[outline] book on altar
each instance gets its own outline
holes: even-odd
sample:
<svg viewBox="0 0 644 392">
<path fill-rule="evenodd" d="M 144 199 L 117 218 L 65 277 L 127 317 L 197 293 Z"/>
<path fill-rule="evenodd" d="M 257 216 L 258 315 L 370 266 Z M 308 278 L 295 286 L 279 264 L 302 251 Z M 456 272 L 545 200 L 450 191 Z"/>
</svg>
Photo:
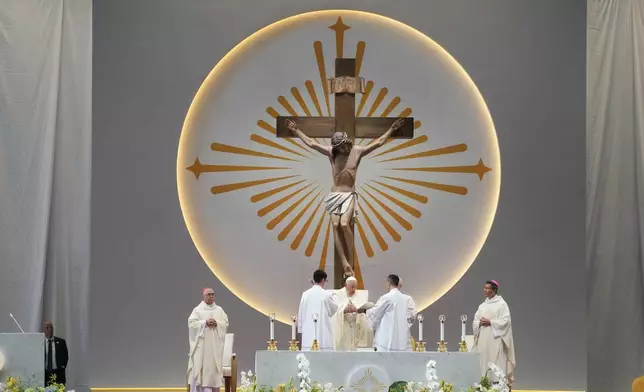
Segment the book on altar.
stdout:
<svg viewBox="0 0 644 392">
<path fill-rule="evenodd" d="M 374 303 L 370 302 L 367 302 L 364 304 L 359 308 L 358 307 L 358 312 L 367 312 L 365 311 L 374 307 Z"/>
</svg>

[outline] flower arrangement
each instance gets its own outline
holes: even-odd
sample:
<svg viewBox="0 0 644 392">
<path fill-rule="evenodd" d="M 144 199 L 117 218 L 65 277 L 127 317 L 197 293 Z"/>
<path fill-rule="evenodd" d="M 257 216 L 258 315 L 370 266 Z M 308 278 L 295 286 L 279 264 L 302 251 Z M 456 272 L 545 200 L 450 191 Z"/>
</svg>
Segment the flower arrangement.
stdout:
<svg viewBox="0 0 644 392">
<path fill-rule="evenodd" d="M 27 382 L 23 381 L 20 377 L 8 377 L 5 382 L 0 382 L 0 392 L 65 392 L 66 390 L 65 385 L 56 383 L 55 380 L 55 376 L 53 376 L 51 380 L 51 385 L 44 387 L 39 386 L 35 387 L 36 384 L 35 377 L 33 377 Z M 67 392 L 75 392 L 71 390 Z"/>
<path fill-rule="evenodd" d="M 308 360 L 304 354 L 300 353 L 296 357 L 298 364 L 298 377 L 300 381 L 299 388 L 300 386 L 299 392 L 344 392 L 344 389 L 341 385 L 338 389 L 333 387 L 332 383 L 327 383 L 323 385 L 317 382 L 312 384 L 310 377 L 310 364 Z"/>
<path fill-rule="evenodd" d="M 426 366 L 426 374 L 427 386 L 430 392 L 438 392 L 440 386 L 439 379 L 437 375 L 436 366 L 436 361 L 430 359 Z"/>
<path fill-rule="evenodd" d="M 238 388 L 238 392 L 345 392 L 344 387 L 335 388 L 331 383 L 321 384 L 317 382 L 312 382 L 310 376 L 310 363 L 302 352 L 296 356 L 298 371 L 299 389 L 294 385 L 292 377 L 287 384 L 282 384 L 274 388 L 268 388 L 264 386 L 257 387 L 256 378 L 251 371 L 241 373 L 241 384 Z M 389 387 L 389 392 L 455 392 L 454 385 L 438 378 L 435 360 L 429 360 L 426 366 L 425 382 L 415 382 L 397 381 Z M 479 383 L 460 391 L 471 392 L 509 392 L 508 379 L 502 370 L 490 361 L 487 373 L 481 379 Z M 22 390 L 4 390 L 0 387 L 0 392 L 64 392 L 64 386 L 62 390 L 34 390 L 30 391 Z M 491 371 L 497 381 L 492 383 L 487 375 Z"/>
<path fill-rule="evenodd" d="M 256 389 L 256 378 L 251 370 L 248 370 L 248 372 L 242 371 L 240 374 L 240 385 L 238 388 L 238 392 L 254 392 Z"/>
<path fill-rule="evenodd" d="M 304 354 L 300 353 L 296 357 L 298 364 L 298 377 L 300 381 L 299 384 L 299 392 L 311 392 L 312 390 L 311 384 L 311 380 L 309 376 L 310 368 L 310 364 Z"/>
<path fill-rule="evenodd" d="M 453 385 L 448 383 L 443 380 L 439 380 L 436 369 L 436 361 L 430 359 L 426 366 L 426 385 L 421 382 L 401 382 L 406 385 L 404 387 L 404 392 L 452 392 L 453 388 Z"/>
<path fill-rule="evenodd" d="M 491 362 L 488 365 L 488 369 L 485 376 L 482 377 L 479 383 L 469 388 L 468 388 L 467 392 L 508 392 L 510 391 L 507 378 L 503 371 L 496 365 Z M 493 384 L 487 376 L 487 375 L 491 371 L 494 375 L 494 377 L 498 380 Z"/>
</svg>

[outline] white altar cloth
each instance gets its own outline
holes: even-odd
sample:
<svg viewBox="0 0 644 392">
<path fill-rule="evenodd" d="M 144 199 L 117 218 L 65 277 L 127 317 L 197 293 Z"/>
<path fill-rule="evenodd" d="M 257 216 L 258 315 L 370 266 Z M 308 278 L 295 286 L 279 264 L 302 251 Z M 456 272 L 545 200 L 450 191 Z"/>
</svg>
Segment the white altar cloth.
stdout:
<svg viewBox="0 0 644 392">
<path fill-rule="evenodd" d="M 381 390 L 382 388 L 374 387 L 370 388 L 366 387 L 359 388 L 355 383 L 364 382 L 366 376 L 373 384 L 386 385 L 385 391 L 395 381 L 406 381 L 425 382 L 426 365 L 429 360 L 435 360 L 438 377 L 452 383 L 457 391 L 461 387 L 467 387 L 480 381 L 479 354 L 454 352 L 443 353 L 433 352 L 408 352 L 322 351 L 312 352 L 303 352 L 310 363 L 310 377 L 313 382 L 332 383 L 335 387 L 344 386 L 347 392 Z M 257 385 L 274 386 L 287 383 L 291 376 L 297 386 L 298 380 L 297 376 L 298 370 L 296 356 L 300 352 L 280 351 L 256 351 L 255 365 Z"/>
</svg>

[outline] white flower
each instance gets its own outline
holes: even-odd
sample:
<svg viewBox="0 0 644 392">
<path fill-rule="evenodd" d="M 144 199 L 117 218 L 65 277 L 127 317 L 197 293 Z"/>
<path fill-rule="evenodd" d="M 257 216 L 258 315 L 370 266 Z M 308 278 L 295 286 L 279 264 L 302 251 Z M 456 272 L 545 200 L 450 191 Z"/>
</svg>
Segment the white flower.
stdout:
<svg viewBox="0 0 644 392">
<path fill-rule="evenodd" d="M 430 359 L 426 366 L 426 375 L 427 386 L 430 392 L 440 392 L 440 385 L 436 369 L 436 361 Z"/>
<path fill-rule="evenodd" d="M 310 383 L 311 381 L 309 377 L 309 363 L 304 354 L 300 353 L 296 357 L 298 364 L 298 377 L 300 380 L 299 387 L 300 385 L 300 392 L 310 392 L 311 388 Z M 330 392 L 329 390 L 324 392 Z"/>
<path fill-rule="evenodd" d="M 498 366 L 491 362 L 488 362 L 488 369 L 492 371 L 497 381 L 494 386 L 491 390 L 499 392 L 509 392 L 508 380 L 504 373 Z"/>
</svg>

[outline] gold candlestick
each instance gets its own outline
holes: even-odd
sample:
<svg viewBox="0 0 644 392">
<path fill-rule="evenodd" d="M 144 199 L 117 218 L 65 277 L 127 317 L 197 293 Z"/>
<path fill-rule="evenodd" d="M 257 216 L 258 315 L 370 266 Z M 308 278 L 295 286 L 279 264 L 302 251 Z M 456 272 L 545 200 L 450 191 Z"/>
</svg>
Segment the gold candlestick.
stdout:
<svg viewBox="0 0 644 392">
<path fill-rule="evenodd" d="M 267 350 L 270 351 L 277 351 L 277 341 L 273 339 L 272 339 L 267 342 L 268 343 L 268 347 Z"/>
<path fill-rule="evenodd" d="M 300 343 L 296 340 L 291 340 L 290 342 L 289 351 L 299 351 L 298 343 Z"/>
<path fill-rule="evenodd" d="M 465 340 L 466 332 L 466 327 L 467 315 L 461 315 L 460 319 L 462 324 L 461 325 L 461 339 L 462 339 L 459 345 L 459 351 L 462 352 L 468 352 L 468 349 L 467 344 Z"/>
<path fill-rule="evenodd" d="M 319 351 L 319 347 L 317 339 L 314 339 L 311 349 L 311 351 Z"/>
<path fill-rule="evenodd" d="M 442 341 L 438 342 L 438 352 L 447 352 L 447 343 L 445 341 L 441 340 Z"/>
<path fill-rule="evenodd" d="M 423 341 L 418 341 L 416 344 L 416 352 L 425 352 L 426 350 L 425 346 L 425 342 Z"/>
<path fill-rule="evenodd" d="M 414 340 L 413 336 L 410 336 L 410 340 L 411 346 L 413 352 L 417 351 L 416 348 L 417 347 L 415 339 Z"/>
</svg>

